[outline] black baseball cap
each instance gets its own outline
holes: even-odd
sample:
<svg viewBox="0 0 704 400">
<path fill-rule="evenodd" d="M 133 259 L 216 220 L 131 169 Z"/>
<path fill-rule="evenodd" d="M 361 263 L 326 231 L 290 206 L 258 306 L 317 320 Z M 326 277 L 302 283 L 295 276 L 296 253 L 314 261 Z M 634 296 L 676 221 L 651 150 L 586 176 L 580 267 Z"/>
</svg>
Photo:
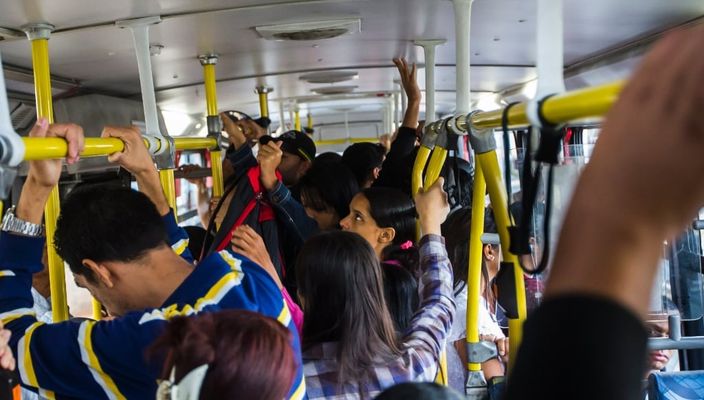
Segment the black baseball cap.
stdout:
<svg viewBox="0 0 704 400">
<path fill-rule="evenodd" d="M 317 151 L 314 141 L 307 135 L 300 131 L 290 130 L 275 138 L 268 136 L 264 136 L 259 139 L 260 144 L 266 144 L 271 141 L 282 142 L 281 150 L 288 153 L 297 155 L 303 159 L 312 162 L 316 155 Z"/>
</svg>

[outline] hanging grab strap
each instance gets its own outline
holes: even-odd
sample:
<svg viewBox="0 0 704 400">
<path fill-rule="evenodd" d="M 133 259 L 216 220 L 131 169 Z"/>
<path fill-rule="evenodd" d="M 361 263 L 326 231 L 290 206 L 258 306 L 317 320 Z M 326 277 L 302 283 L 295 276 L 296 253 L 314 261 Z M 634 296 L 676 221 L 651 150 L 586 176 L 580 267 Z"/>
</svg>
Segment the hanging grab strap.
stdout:
<svg viewBox="0 0 704 400">
<path fill-rule="evenodd" d="M 563 126 L 552 124 L 544 117 L 543 110 L 544 102 L 552 96 L 547 96 L 538 102 L 538 113 L 541 123 L 539 145 L 535 155 L 536 166 L 534 172 L 532 166 L 532 154 L 530 148 L 532 129 L 528 130 L 528 142 L 526 147 L 523 168 L 523 195 L 521 205 L 522 210 L 521 217 L 516 226 L 509 228 L 510 242 L 510 251 L 517 255 L 522 269 L 529 274 L 538 274 L 544 271 L 549 264 L 550 244 L 550 224 L 552 204 L 554 173 L 554 166 L 559 162 L 559 155 L 565 131 Z M 545 205 L 545 212 L 543 224 L 543 235 L 545 242 L 540 262 L 536 268 L 532 269 L 525 267 L 522 256 L 531 255 L 531 226 L 533 214 L 537 198 L 543 163 L 549 164 Z M 504 135 L 507 136 L 507 129 Z"/>
</svg>

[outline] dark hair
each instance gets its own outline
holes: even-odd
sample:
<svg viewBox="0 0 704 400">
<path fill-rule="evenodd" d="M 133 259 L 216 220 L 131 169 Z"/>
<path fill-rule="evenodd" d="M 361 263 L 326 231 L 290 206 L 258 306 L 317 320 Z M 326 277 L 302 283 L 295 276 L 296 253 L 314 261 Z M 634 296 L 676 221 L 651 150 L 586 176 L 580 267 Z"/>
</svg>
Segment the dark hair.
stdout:
<svg viewBox="0 0 704 400">
<path fill-rule="evenodd" d="M 165 330 L 148 351 L 149 359 L 165 358 L 161 379 L 168 379 L 174 367 L 176 384 L 190 372 L 201 365 L 208 364 L 209 368 L 205 376 L 199 398 L 203 400 L 250 398 L 277 400 L 284 398 L 290 389 L 297 370 L 297 364 L 291 344 L 291 334 L 285 327 L 275 320 L 254 312 L 242 310 L 226 310 L 213 313 L 209 312 L 190 317 L 176 317 L 171 320 Z"/>
<path fill-rule="evenodd" d="M 469 251 L 470 231 L 472 216 L 472 211 L 470 207 L 463 207 L 451 213 L 442 225 L 442 232 L 446 242 L 446 248 L 453 268 L 454 284 L 466 283 L 468 278 Z M 488 271 L 485 263 L 482 261 L 482 275 L 484 282 L 484 286 L 482 289 L 482 295 L 486 298 L 488 303 L 491 303 L 494 296 L 490 286 Z M 497 233 L 492 210 L 488 208 L 485 210 L 484 233 Z"/>
<path fill-rule="evenodd" d="M 82 260 L 89 259 L 98 262 L 111 261 L 130 262 L 140 259 L 149 251 L 164 246 L 168 246 L 168 238 L 165 226 L 155 206 L 146 195 L 127 188 L 108 185 L 91 185 L 74 189 L 62 203 L 62 209 L 58 219 L 54 239 L 57 252 L 68 264 L 73 273 L 86 276 L 87 279 L 95 280 L 91 272 L 82 265 Z"/>
<path fill-rule="evenodd" d="M 416 274 L 419 261 L 418 247 L 414 246 L 407 249 L 401 247 L 406 243 L 415 241 L 417 216 L 414 202 L 409 195 L 397 189 L 376 187 L 366 189 L 361 192 L 369 202 L 371 215 L 378 227 L 385 228 L 389 227 L 395 229 L 395 236 L 393 242 L 382 251 L 382 260 L 397 260 L 411 273 Z"/>
<path fill-rule="evenodd" d="M 385 301 L 381 268 L 375 252 L 367 241 L 355 233 L 340 231 L 333 231 L 311 237 L 303 246 L 296 263 L 296 274 L 298 289 L 303 301 L 304 309 L 303 344 L 304 348 L 325 342 L 337 342 L 337 361 L 339 368 L 338 378 L 342 383 L 364 379 L 375 365 L 387 363 L 400 356 L 400 345 Z"/>
<path fill-rule="evenodd" d="M 417 281 L 410 272 L 403 267 L 394 263 L 383 262 L 381 263 L 384 281 L 384 292 L 386 301 L 397 332 L 402 336 L 410 324 L 413 316 L 418 307 L 419 302 L 418 287 Z"/>
<path fill-rule="evenodd" d="M 333 152 L 325 152 L 320 154 L 314 159 L 313 163 L 316 164 L 332 162 L 342 162 L 342 157 L 340 154 Z"/>
<path fill-rule="evenodd" d="M 450 388 L 442 386 L 436 383 L 424 382 L 408 382 L 396 385 L 386 390 L 379 395 L 375 400 L 462 400 L 463 398 Z"/>
<path fill-rule="evenodd" d="M 332 208 L 341 220 L 349 214 L 349 205 L 352 199 L 359 191 L 359 187 L 353 175 L 345 165 L 339 162 L 327 162 L 313 165 L 299 182 L 300 193 L 306 200 L 306 206 L 318 211 L 323 211 Z"/>
<path fill-rule="evenodd" d="M 371 143 L 355 143 L 346 148 L 342 156 L 342 162 L 346 164 L 353 173 L 360 187 L 361 187 L 371 178 L 373 178 L 373 170 L 382 166 L 386 152 L 382 145 Z"/>
</svg>

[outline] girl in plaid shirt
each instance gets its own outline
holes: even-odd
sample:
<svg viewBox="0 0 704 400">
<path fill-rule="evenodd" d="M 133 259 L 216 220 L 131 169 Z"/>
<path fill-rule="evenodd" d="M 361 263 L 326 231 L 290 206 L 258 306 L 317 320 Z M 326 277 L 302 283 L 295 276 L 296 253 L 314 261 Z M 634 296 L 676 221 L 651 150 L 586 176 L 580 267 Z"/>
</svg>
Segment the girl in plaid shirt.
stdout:
<svg viewBox="0 0 704 400">
<path fill-rule="evenodd" d="M 404 335 L 400 338 L 396 332 L 384 298 L 381 267 L 375 251 L 363 237 L 349 232 L 333 232 L 313 237 L 307 242 L 298 258 L 297 280 L 305 317 L 303 331 L 304 370 L 309 398 L 349 399 L 372 398 L 388 387 L 407 381 L 432 381 L 437 371 L 439 355 L 452 324 L 455 307 L 452 286 L 452 271 L 440 232 L 440 226 L 450 211 L 441 180 L 415 199 L 423 237 L 419 243 L 421 277 L 419 284 L 420 305 Z"/>
</svg>

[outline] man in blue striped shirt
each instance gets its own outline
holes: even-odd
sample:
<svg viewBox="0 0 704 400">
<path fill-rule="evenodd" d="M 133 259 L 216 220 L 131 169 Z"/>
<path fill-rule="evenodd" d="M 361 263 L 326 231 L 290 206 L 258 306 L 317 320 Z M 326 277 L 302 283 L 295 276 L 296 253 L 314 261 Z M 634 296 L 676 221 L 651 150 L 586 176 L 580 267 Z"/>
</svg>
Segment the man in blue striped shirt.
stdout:
<svg viewBox="0 0 704 400">
<path fill-rule="evenodd" d="M 289 394 L 292 399 L 305 398 L 305 387 L 301 372 L 299 339 L 280 291 L 265 271 L 247 259 L 228 251 L 213 254 L 194 267 L 187 248 L 188 237 L 177 224 L 161 188 L 158 174 L 137 129 L 107 127 L 102 135 L 121 139 L 126 144 L 123 151 L 109 157 L 136 176 L 141 193 L 124 188 L 77 188 L 64 202 L 55 237 L 56 247 L 71 269 L 78 285 L 85 287 L 117 318 L 111 321 L 90 321 L 49 324 L 38 322 L 32 310 L 31 279 L 33 273 L 41 270 L 41 255 L 45 240 L 41 233 L 42 209 L 61 173 L 61 160 L 33 161 L 16 208 L 8 211 L 0 233 L 0 320 L 12 333 L 10 345 L 17 359 L 18 368 L 23 384 L 48 399 L 155 399 L 157 379 L 161 369 L 158 361 L 148 361 L 145 352 L 171 317 L 221 309 L 247 309 L 276 318 L 291 331 L 298 372 Z M 69 146 L 68 163 L 76 162 L 83 144 L 82 128 L 73 125 L 50 125 L 41 118 L 30 134 L 35 137 L 56 136 L 65 138 Z"/>
</svg>

